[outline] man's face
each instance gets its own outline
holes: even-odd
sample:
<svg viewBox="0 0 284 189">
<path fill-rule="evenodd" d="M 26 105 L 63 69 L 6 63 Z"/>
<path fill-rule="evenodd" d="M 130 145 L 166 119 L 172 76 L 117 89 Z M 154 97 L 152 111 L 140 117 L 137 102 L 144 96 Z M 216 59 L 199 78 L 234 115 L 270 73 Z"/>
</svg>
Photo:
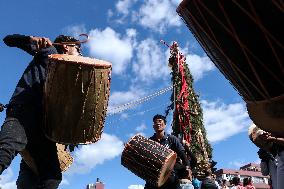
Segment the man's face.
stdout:
<svg viewBox="0 0 284 189">
<path fill-rule="evenodd" d="M 166 126 L 165 123 L 163 119 L 155 119 L 153 123 L 153 127 L 156 133 L 159 132 L 165 131 L 164 130 Z"/>
<path fill-rule="evenodd" d="M 252 140 L 255 141 L 257 136 L 256 134 L 257 130 L 255 129 L 254 129 L 251 135 Z"/>
<path fill-rule="evenodd" d="M 70 55 L 81 56 L 82 55 L 81 52 L 80 47 L 76 45 L 67 45 L 67 49 L 68 49 L 66 53 L 66 54 Z"/>
</svg>

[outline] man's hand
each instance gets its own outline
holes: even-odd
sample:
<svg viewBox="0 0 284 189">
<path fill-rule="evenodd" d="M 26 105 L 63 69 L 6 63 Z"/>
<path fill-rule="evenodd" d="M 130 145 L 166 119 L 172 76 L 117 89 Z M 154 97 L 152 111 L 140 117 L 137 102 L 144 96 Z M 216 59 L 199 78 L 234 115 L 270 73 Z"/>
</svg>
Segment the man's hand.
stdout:
<svg viewBox="0 0 284 189">
<path fill-rule="evenodd" d="M 35 45 L 37 51 L 43 49 L 41 48 L 46 48 L 52 46 L 52 43 L 50 39 L 49 38 L 41 37 L 36 37 L 30 36 L 30 39 L 31 43 Z"/>
<path fill-rule="evenodd" d="M 266 133 L 264 133 L 259 136 L 260 138 L 261 139 L 267 142 L 274 142 L 276 139 L 277 138 L 270 133 L 264 132 Z"/>
<path fill-rule="evenodd" d="M 192 180 L 192 172 L 190 168 L 186 168 L 187 172 L 188 170 L 188 175 L 186 179 L 190 180 L 191 182 Z"/>
</svg>

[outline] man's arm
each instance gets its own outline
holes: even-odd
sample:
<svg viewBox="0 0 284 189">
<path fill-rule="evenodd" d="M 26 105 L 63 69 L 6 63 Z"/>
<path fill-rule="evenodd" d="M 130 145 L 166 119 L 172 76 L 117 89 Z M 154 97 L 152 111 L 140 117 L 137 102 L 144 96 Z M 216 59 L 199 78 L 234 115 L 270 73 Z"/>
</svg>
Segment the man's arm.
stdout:
<svg viewBox="0 0 284 189">
<path fill-rule="evenodd" d="M 273 136 L 269 136 L 268 139 L 268 141 L 270 141 L 274 143 L 279 145 L 284 146 L 284 138 L 277 137 Z"/>
<path fill-rule="evenodd" d="M 185 150 L 183 146 L 177 137 L 176 137 L 172 135 L 171 136 L 172 143 L 174 150 L 180 158 L 182 161 L 184 166 L 189 167 L 190 169 L 190 164 L 188 159 L 185 153 Z"/>
<path fill-rule="evenodd" d="M 191 152 L 190 148 L 190 144 L 185 140 L 183 140 L 182 143 L 184 147 L 186 153 L 190 158 L 190 164 L 191 168 L 192 168 L 196 167 L 197 163 L 197 159 L 193 153 Z"/>
<path fill-rule="evenodd" d="M 32 55 L 35 55 L 39 50 L 43 48 L 49 47 L 53 44 L 52 43 L 48 38 L 41 37 L 25 36 L 26 35 L 12 34 L 14 35 L 9 35 L 4 38 L 3 40 L 6 45 L 10 47 L 16 47 L 21 49 Z"/>
<path fill-rule="evenodd" d="M 264 140 L 268 142 L 272 142 L 281 146 L 284 146 L 284 138 L 280 137 L 277 137 L 273 135 L 270 133 L 265 133 L 259 136 L 262 140 Z"/>
</svg>

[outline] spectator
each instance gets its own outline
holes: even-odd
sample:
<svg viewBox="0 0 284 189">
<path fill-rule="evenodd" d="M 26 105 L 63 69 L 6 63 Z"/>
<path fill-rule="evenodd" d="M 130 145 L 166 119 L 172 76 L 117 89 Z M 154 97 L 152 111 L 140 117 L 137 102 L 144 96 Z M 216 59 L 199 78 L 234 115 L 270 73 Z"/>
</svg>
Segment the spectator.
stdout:
<svg viewBox="0 0 284 189">
<path fill-rule="evenodd" d="M 241 185 L 240 178 L 236 176 L 234 177 L 233 177 L 232 181 L 233 187 L 230 189 L 243 189 L 245 188 Z"/>
<path fill-rule="evenodd" d="M 221 183 L 221 189 L 229 189 L 228 185 L 228 181 L 225 179 L 223 179 Z"/>
<path fill-rule="evenodd" d="M 253 186 L 252 182 L 252 178 L 250 177 L 246 177 L 248 178 L 244 178 L 243 181 L 243 185 L 244 189 L 256 189 L 255 186 Z"/>
<path fill-rule="evenodd" d="M 218 187 L 215 183 L 215 182 L 211 177 L 212 173 L 210 169 L 209 168 L 206 172 L 205 170 L 205 174 L 206 178 L 202 181 L 201 186 L 200 188 L 203 189 L 218 189 Z"/>
<path fill-rule="evenodd" d="M 192 184 L 194 188 L 195 189 L 199 189 L 201 185 L 201 180 L 200 182 L 197 178 L 197 176 L 196 172 L 191 173 L 193 174 L 193 177 Z"/>
</svg>

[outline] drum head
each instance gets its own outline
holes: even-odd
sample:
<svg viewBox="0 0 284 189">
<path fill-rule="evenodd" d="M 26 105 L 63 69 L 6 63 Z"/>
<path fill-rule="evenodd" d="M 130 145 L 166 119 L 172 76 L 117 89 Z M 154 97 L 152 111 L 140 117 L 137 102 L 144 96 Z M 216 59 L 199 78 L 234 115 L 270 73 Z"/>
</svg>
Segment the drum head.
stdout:
<svg viewBox="0 0 284 189">
<path fill-rule="evenodd" d="M 172 170 L 173 170 L 176 160 L 177 156 L 175 152 L 171 152 L 173 153 L 167 157 L 170 157 L 166 160 L 164 165 L 162 166 L 159 178 L 157 183 L 158 187 L 162 186 L 167 180 L 168 179 L 170 175 Z"/>
<path fill-rule="evenodd" d="M 71 55 L 61 54 L 52 54 L 48 56 L 49 60 L 53 61 L 54 62 L 77 64 L 81 64 L 93 66 L 98 67 L 103 67 L 107 68 L 111 67 L 111 63 L 101 60 L 93 58 L 86 57 L 80 56 Z"/>
</svg>

